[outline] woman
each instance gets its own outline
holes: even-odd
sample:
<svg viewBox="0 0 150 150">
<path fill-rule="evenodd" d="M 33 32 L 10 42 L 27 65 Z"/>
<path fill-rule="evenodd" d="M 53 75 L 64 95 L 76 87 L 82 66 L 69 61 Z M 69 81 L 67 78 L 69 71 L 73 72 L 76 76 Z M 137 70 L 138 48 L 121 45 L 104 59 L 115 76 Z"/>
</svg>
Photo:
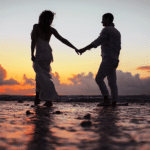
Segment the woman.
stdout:
<svg viewBox="0 0 150 150">
<path fill-rule="evenodd" d="M 53 60 L 52 50 L 49 44 L 50 40 L 52 34 L 59 40 L 63 43 L 72 48 L 77 52 L 77 50 L 69 41 L 65 39 L 60 35 L 59 34 L 56 29 L 52 28 L 51 25 L 53 21 L 54 15 L 54 13 L 50 11 L 46 10 L 44 11 L 43 11 L 39 17 L 39 23 L 34 25 L 33 28 L 31 35 L 31 55 L 33 63 L 33 67 L 36 74 L 36 95 L 34 103 L 36 105 L 40 103 L 40 100 L 44 100 L 47 102 L 43 105 L 48 106 L 52 106 L 52 104 L 51 100 L 55 99 L 57 97 L 57 93 L 55 89 L 55 87 L 51 79 L 52 79 L 51 75 L 49 74 L 50 70 L 50 65 Z M 36 54 L 34 57 L 34 52 L 36 46 Z"/>
</svg>

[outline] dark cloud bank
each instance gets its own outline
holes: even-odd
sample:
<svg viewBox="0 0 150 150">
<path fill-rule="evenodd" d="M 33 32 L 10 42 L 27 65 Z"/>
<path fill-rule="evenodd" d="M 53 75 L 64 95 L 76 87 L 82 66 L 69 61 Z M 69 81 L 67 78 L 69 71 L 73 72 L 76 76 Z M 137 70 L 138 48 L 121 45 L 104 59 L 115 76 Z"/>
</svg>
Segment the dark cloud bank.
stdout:
<svg viewBox="0 0 150 150">
<path fill-rule="evenodd" d="M 0 65 L 0 86 L 5 85 L 15 85 L 19 84 L 19 82 L 11 78 L 12 79 L 7 80 L 5 79 L 7 75 L 7 73 L 5 69 Z"/>
<path fill-rule="evenodd" d="M 74 75 L 70 78 L 67 79 L 72 83 L 68 85 L 64 84 L 60 84 L 59 74 L 57 73 L 53 74 L 53 80 L 55 84 L 57 90 L 59 94 L 76 95 L 97 95 L 101 94 L 97 85 L 95 81 L 94 76 L 92 72 L 89 72 L 87 75 L 83 73 L 75 75 Z M 117 70 L 117 80 L 119 95 L 137 95 L 146 94 L 150 94 L 150 77 L 143 79 L 140 78 L 139 74 L 134 75 L 134 76 L 129 72 L 122 72 L 121 70 Z M 105 78 L 105 81 L 108 87 L 108 85 L 107 80 Z"/>
<path fill-rule="evenodd" d="M 58 73 L 56 72 L 54 73 L 52 73 L 53 80 L 57 91 L 59 95 L 99 95 L 101 94 L 97 85 L 95 81 L 94 74 L 91 72 L 87 73 L 89 74 L 82 73 L 74 75 L 73 76 L 67 79 L 70 81 L 70 84 L 66 84 L 60 83 L 60 77 Z M 150 77 L 148 77 L 144 79 L 140 78 L 139 74 L 134 75 L 134 76 L 129 72 L 122 72 L 121 70 L 117 70 L 117 79 L 119 95 L 133 95 L 150 94 Z M 5 69 L 0 65 L 0 88 L 4 85 L 21 85 L 23 86 L 28 85 L 33 86 L 29 88 L 31 89 L 21 89 L 16 91 L 12 89 L 9 88 L 5 89 L 5 90 L 7 94 L 11 94 L 18 95 L 16 94 L 22 95 L 35 93 L 35 87 L 34 89 L 35 84 L 35 80 L 30 78 L 27 78 L 27 77 L 24 73 L 23 78 L 24 82 L 23 83 L 19 83 L 17 80 L 10 78 L 12 79 L 5 80 L 7 73 Z M 108 86 L 107 80 L 105 79 L 107 86 Z"/>
</svg>

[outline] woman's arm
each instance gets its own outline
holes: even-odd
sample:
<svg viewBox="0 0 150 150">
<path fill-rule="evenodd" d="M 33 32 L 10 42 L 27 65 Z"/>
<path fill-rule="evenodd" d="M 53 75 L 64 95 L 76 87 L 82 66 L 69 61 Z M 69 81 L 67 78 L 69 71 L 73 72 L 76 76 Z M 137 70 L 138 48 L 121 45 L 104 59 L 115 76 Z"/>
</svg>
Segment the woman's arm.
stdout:
<svg viewBox="0 0 150 150">
<path fill-rule="evenodd" d="M 77 51 L 79 50 L 66 39 L 61 36 L 57 31 L 56 29 L 52 28 L 52 34 L 59 40 L 63 43 L 72 48 L 75 49 L 76 52 L 79 53 Z"/>
<path fill-rule="evenodd" d="M 31 33 L 31 60 L 34 61 L 35 59 L 34 52 L 36 44 L 37 36 L 37 26 L 36 23 L 33 27 L 33 29 Z"/>
<path fill-rule="evenodd" d="M 34 61 L 35 59 L 34 52 L 36 44 L 36 41 L 35 40 L 31 40 L 31 60 Z"/>
</svg>

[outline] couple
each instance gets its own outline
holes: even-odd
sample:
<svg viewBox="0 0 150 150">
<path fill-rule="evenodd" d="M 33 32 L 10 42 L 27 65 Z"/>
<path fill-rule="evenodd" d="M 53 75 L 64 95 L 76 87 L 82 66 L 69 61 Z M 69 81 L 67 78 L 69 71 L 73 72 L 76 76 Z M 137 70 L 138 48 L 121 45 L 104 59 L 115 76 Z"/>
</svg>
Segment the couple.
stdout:
<svg viewBox="0 0 150 150">
<path fill-rule="evenodd" d="M 55 99 L 57 97 L 57 93 L 54 85 L 51 79 L 52 79 L 51 75 L 49 73 L 51 69 L 49 64 L 54 61 L 53 60 L 52 50 L 49 44 L 50 40 L 52 34 L 59 40 L 63 43 L 72 48 L 76 51 L 76 53 L 81 55 L 83 53 L 87 50 L 89 50 L 93 48 L 95 48 L 101 45 L 101 49 L 102 61 L 95 79 L 97 83 L 104 98 L 103 102 L 98 105 L 101 106 L 110 106 L 108 105 L 116 106 L 116 104 L 118 97 L 118 91 L 116 81 L 116 69 L 118 65 L 119 61 L 119 57 L 121 46 L 121 35 L 119 31 L 114 27 L 113 21 L 114 17 L 111 13 L 107 13 L 102 16 L 102 23 L 104 27 L 100 34 L 100 36 L 90 44 L 87 46 L 79 50 L 74 46 L 66 39 L 63 38 L 57 31 L 57 30 L 51 27 L 54 17 L 54 13 L 50 11 L 44 10 L 39 17 L 39 23 L 34 25 L 33 28 L 31 35 L 31 55 L 33 63 L 33 67 L 36 74 L 36 94 L 34 103 L 37 105 L 40 103 L 40 100 L 44 100 L 47 102 L 43 105 L 48 107 L 52 106 L 52 104 L 51 100 Z M 104 79 L 107 76 L 109 87 L 110 85 L 111 93 L 111 101 L 109 98 L 109 93 L 105 84 Z M 36 54 L 34 57 L 34 51 L 36 47 Z"/>
</svg>

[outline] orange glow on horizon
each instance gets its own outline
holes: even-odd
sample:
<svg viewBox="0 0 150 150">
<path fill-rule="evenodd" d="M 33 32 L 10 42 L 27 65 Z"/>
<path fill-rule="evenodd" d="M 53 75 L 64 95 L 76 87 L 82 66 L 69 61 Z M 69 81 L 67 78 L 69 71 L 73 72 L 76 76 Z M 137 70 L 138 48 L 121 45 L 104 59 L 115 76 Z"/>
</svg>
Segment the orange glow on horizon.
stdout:
<svg viewBox="0 0 150 150">
<path fill-rule="evenodd" d="M 9 85 L 11 86 L 7 85 L 3 85 L 2 87 L 1 85 L 0 94 L 5 94 L 3 95 L 8 94 L 9 95 L 8 91 L 12 93 L 11 94 L 12 96 L 13 92 L 17 92 L 18 90 L 18 94 L 16 95 L 35 95 L 33 94 L 35 93 L 31 92 L 27 94 L 23 91 L 26 90 L 31 90 L 35 88 L 35 86 L 27 85 Z M 21 94 L 19 94 L 20 91 Z"/>
<path fill-rule="evenodd" d="M 30 93 L 32 94 L 27 94 L 25 95 L 31 96 L 35 96 L 35 93 Z"/>
<path fill-rule="evenodd" d="M 4 93 L 5 91 L 2 87 L 0 90 L 0 93 Z"/>
</svg>

